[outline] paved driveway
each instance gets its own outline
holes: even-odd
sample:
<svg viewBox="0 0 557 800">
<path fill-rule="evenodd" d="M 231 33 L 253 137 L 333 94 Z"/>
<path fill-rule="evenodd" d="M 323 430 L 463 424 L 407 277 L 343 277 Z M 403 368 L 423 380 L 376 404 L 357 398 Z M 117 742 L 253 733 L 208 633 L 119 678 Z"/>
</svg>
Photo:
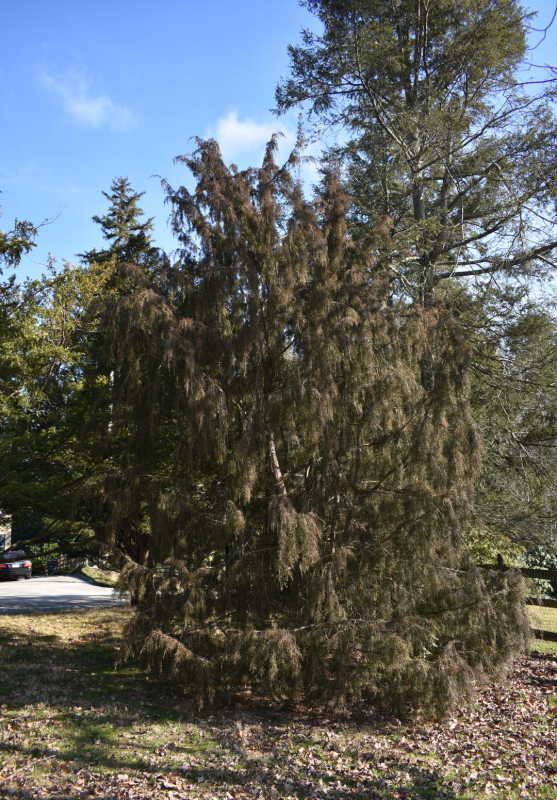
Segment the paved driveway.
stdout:
<svg viewBox="0 0 557 800">
<path fill-rule="evenodd" d="M 53 576 L 49 577 L 35 577 L 28 580 L 20 579 L 16 581 L 0 581 L 0 614 L 28 613 L 38 611 L 103 607 L 124 603 L 127 601 L 114 595 L 111 588 L 101 587 L 91 584 L 83 578 L 64 576 Z"/>
</svg>

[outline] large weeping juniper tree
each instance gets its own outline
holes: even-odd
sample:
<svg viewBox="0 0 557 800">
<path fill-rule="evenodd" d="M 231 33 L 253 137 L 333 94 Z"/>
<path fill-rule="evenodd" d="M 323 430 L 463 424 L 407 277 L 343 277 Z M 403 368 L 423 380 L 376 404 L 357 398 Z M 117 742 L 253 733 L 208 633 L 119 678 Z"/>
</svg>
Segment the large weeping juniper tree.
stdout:
<svg viewBox="0 0 557 800">
<path fill-rule="evenodd" d="M 488 587 L 463 543 L 480 459 L 478 434 L 468 409 L 468 351 L 457 324 L 442 304 L 400 303 L 393 299 L 382 253 L 389 237 L 389 221 L 381 220 L 356 242 L 347 234 L 348 201 L 333 170 L 319 199 L 309 203 L 295 177 L 296 154 L 281 168 L 275 163 L 276 139 L 268 145 L 262 169 L 226 168 L 215 141 L 199 141 L 196 153 L 177 160 L 190 168 L 197 182 L 195 191 L 166 187 L 181 251 L 180 262 L 162 277 L 123 299 L 106 317 L 118 361 L 122 397 L 114 403 L 113 424 L 128 431 L 127 447 L 150 518 L 152 550 L 148 566 L 129 565 L 122 580 L 139 601 L 126 635 L 128 652 L 140 654 L 153 671 L 169 675 L 203 702 L 246 685 L 281 696 L 312 697 L 337 704 L 365 699 L 404 712 L 417 707 L 447 709 L 471 689 L 473 680 L 501 669 L 524 642 L 525 628 L 520 583 L 511 572 L 496 576 Z M 431 355 L 431 381 L 422 381 L 424 351 Z"/>
</svg>

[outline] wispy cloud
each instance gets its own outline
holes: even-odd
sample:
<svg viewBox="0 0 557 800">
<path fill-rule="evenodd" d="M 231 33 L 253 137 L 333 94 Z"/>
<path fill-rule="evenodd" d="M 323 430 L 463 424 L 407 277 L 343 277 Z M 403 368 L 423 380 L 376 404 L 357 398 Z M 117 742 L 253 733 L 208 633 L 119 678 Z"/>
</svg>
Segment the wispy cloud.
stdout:
<svg viewBox="0 0 557 800">
<path fill-rule="evenodd" d="M 39 72 L 39 79 L 44 88 L 61 99 L 66 111 L 76 123 L 86 126 L 97 127 L 105 126 L 114 131 L 125 131 L 137 123 L 136 117 L 126 106 L 118 104 L 105 95 L 95 93 L 86 77 L 76 70 L 71 70 L 61 75 L 45 71 Z"/>
</svg>

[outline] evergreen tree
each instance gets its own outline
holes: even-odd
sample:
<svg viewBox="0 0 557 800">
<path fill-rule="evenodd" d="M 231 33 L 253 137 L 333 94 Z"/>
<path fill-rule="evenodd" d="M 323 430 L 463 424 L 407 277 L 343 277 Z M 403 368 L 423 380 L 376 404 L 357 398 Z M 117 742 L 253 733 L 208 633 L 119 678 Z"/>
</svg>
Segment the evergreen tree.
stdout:
<svg viewBox="0 0 557 800">
<path fill-rule="evenodd" d="M 113 261 L 148 265 L 154 254 L 151 233 L 153 229 L 153 218 L 142 220 L 144 213 L 137 203 L 146 192 L 134 192 L 127 177 L 118 177 L 111 183 L 111 192 L 101 192 L 110 203 L 108 211 L 102 216 L 94 215 L 92 219 L 101 227 L 103 237 L 109 245 L 107 249 L 98 251 L 94 249 L 79 255 L 85 263 Z"/>
<path fill-rule="evenodd" d="M 34 241 L 37 234 L 37 228 L 31 223 L 27 221 L 21 221 L 16 218 L 13 229 L 8 232 L 0 230 L 0 276 L 5 268 L 14 267 L 18 266 L 23 255 L 29 253 L 36 245 Z"/>
<path fill-rule="evenodd" d="M 17 330 L 17 310 L 19 295 L 19 289 L 15 280 L 15 273 L 4 279 L 4 271 L 18 266 L 23 255 L 28 253 L 36 246 L 34 240 L 37 234 L 37 229 L 32 223 L 16 219 L 12 230 L 8 232 L 0 230 L 0 371 L 0 391 L 2 395 L 10 392 L 11 378 L 9 362 L 7 358 L 8 343 Z"/>
<path fill-rule="evenodd" d="M 472 297 L 469 292 L 462 292 L 452 298 L 452 305 L 472 349 L 472 387 L 471 402 L 474 416 L 480 427 L 484 444 L 483 465 L 477 492 L 475 538 L 481 544 L 481 534 L 494 545 L 498 542 L 526 551 L 542 548 L 557 555 L 556 519 L 557 509 L 557 487 L 554 476 L 557 465 L 557 323 L 552 302 L 532 296 L 526 287 L 515 288 L 496 284 L 479 297 Z"/>
<path fill-rule="evenodd" d="M 17 290 L 17 300 L 9 311 L 10 335 L 3 338 L 1 348 L 2 364 L 6 371 L 5 389 L 0 398 L 0 502 L 4 510 L 12 514 L 16 528 L 19 520 L 30 517 L 41 522 L 36 531 L 27 538 L 42 549 L 46 541 L 55 543 L 59 551 L 83 553 L 83 542 L 94 540 L 102 541 L 89 503 L 75 503 L 76 490 L 100 467 L 99 462 L 83 444 L 82 435 L 92 394 L 98 399 L 101 388 L 88 379 L 96 325 L 95 320 L 86 318 L 86 310 L 98 296 L 104 293 L 109 272 L 103 267 L 75 267 L 66 263 L 60 270 L 51 264 L 48 273 Z"/>
<path fill-rule="evenodd" d="M 15 279 L 15 274 L 11 274 L 7 279 L 3 278 L 5 269 L 17 267 L 23 255 L 31 251 L 35 244 L 34 240 L 37 234 L 37 228 L 29 222 L 16 219 L 12 231 L 0 231 L 0 433 L 11 424 L 10 406 L 12 398 L 16 396 L 19 386 L 14 371 L 14 344 L 19 332 L 20 318 L 20 291 Z M 5 495 L 6 475 L 0 472 L 0 516 L 7 511 L 5 504 Z"/>
<path fill-rule="evenodd" d="M 136 284 L 119 264 L 131 258 L 146 272 L 160 263 L 150 237 L 152 220 L 141 221 L 140 194 L 133 192 L 126 178 L 113 181 L 111 194 L 103 193 L 112 202 L 106 215 L 95 217 L 110 247 L 103 251 L 91 251 L 82 256 L 88 263 L 80 268 L 66 263 L 60 271 L 53 262 L 47 274 L 19 289 L 13 281 L 4 286 L 1 310 L 3 314 L 0 367 L 2 378 L 0 433 L 0 504 L 17 519 L 30 513 L 42 520 L 39 532 L 31 538 L 50 550 L 83 553 L 83 547 L 116 547 L 139 563 L 146 563 L 149 539 L 142 535 L 136 519 L 127 519 L 120 525 L 114 524 L 114 495 L 109 490 L 111 479 L 122 471 L 121 455 L 125 448 L 111 422 L 118 375 L 104 334 L 100 306 L 116 301 L 122 293 L 134 291 Z M 34 244 L 29 237 L 36 229 L 17 221 L 13 233 L 0 236 L 0 253 L 11 266 Z"/>
<path fill-rule="evenodd" d="M 279 112 L 305 102 L 318 128 L 339 125 L 348 141 L 327 153 L 330 163 L 341 161 L 351 202 L 350 229 L 358 237 L 383 217 L 392 225 L 390 246 L 384 253 L 393 295 L 428 304 L 436 295 L 454 309 L 473 352 L 474 410 L 484 434 L 486 455 L 479 483 L 477 529 L 526 547 L 551 535 L 552 460 L 556 440 L 548 432 L 548 411 L 555 401 L 551 378 L 533 379 L 553 364 L 551 349 L 535 331 L 547 314 L 534 312 L 524 296 L 545 295 L 556 264 L 557 242 L 555 231 L 556 164 L 555 73 L 533 75 L 528 70 L 527 30 L 531 16 L 517 2 L 499 3 L 488 0 L 445 0 L 433 4 L 415 0 L 390 3 L 380 0 L 310 0 L 306 4 L 322 23 L 322 34 L 304 31 L 302 45 L 290 48 L 292 75 L 278 86 L 276 95 Z M 513 349 L 514 332 L 529 328 L 531 335 L 521 337 L 522 354 Z M 422 367 L 424 381 L 432 381 L 430 357 L 424 352 Z M 529 407 L 527 438 L 520 406 Z M 528 307 L 526 323 L 519 318 Z"/>
<path fill-rule="evenodd" d="M 309 0 L 304 4 L 317 16 L 324 29 L 320 35 L 304 30 L 302 45 L 290 47 L 291 76 L 277 87 L 276 98 L 279 112 L 305 102 L 319 126 L 341 125 L 349 140 L 334 151 L 333 156 L 344 157 L 353 209 L 353 230 L 365 229 L 383 215 L 390 217 L 392 246 L 387 254 L 393 290 L 424 300 L 443 282 L 500 274 L 514 276 L 542 274 L 555 267 L 555 210 L 550 206 L 556 195 L 557 125 L 551 109 L 553 86 L 549 79 L 523 86 L 521 69 L 527 67 L 526 13 L 516 1 L 501 3 L 490 0 L 443 0 L 431 4 L 418 0 Z"/>
<path fill-rule="evenodd" d="M 115 405 L 115 424 L 126 430 L 128 463 L 134 462 L 134 481 L 123 479 L 122 494 L 142 496 L 149 509 L 152 566 L 127 568 L 122 584 L 133 590 L 140 606 L 126 633 L 128 652 L 140 653 L 152 669 L 170 674 L 204 701 L 249 682 L 268 693 L 321 698 L 337 704 L 365 698 L 403 713 L 414 707 L 449 709 L 485 674 L 498 673 L 526 640 L 520 580 L 512 573 L 482 577 L 465 544 L 479 462 L 478 432 L 469 412 L 469 349 L 452 314 L 440 300 L 428 306 L 393 299 L 382 251 L 388 246 L 389 224 L 378 225 L 357 241 L 347 234 L 348 203 L 337 174 L 331 173 L 321 200 L 309 203 L 292 175 L 296 152 L 282 169 L 275 164 L 276 140 L 269 143 L 262 169 L 228 170 L 214 141 L 199 141 L 196 154 L 178 159 L 192 170 L 197 182 L 195 193 L 166 186 L 182 251 L 173 276 L 173 290 L 145 281 L 143 291 L 123 297 L 109 315 L 114 352 L 118 354 L 122 402 Z M 424 386 L 420 365 L 425 347 L 431 354 L 432 383 Z"/>
<path fill-rule="evenodd" d="M 122 394 L 119 355 L 109 344 L 102 309 L 117 301 L 118 297 L 137 293 L 144 284 L 146 275 L 161 275 L 166 267 L 165 260 L 154 246 L 151 235 L 153 218 L 143 220 L 144 213 L 137 203 L 144 193 L 134 192 L 127 178 L 119 177 L 112 182 L 110 193 L 102 192 L 110 204 L 107 214 L 93 216 L 109 246 L 106 250 L 92 250 L 80 255 L 92 268 L 102 265 L 109 274 L 104 296 L 98 298 L 90 310 L 98 322 L 96 337 L 89 343 L 88 356 L 87 389 L 92 399 L 83 435 L 99 466 L 81 486 L 77 502 L 95 510 L 92 514 L 99 539 L 135 562 L 145 566 L 149 562 L 150 544 L 147 503 L 142 493 L 143 487 L 141 476 L 134 472 L 134 462 L 129 459 L 127 426 L 119 424 L 117 403 L 126 401 Z"/>
<path fill-rule="evenodd" d="M 108 345 L 101 310 L 105 305 L 115 305 L 125 291 L 132 292 L 135 285 L 113 262 L 93 263 L 87 266 L 64 265 L 60 270 L 53 263 L 47 274 L 18 290 L 16 303 L 10 311 L 11 336 L 3 343 L 2 356 L 9 379 L 5 384 L 9 391 L 1 398 L 0 441 L 0 501 L 4 510 L 12 515 L 16 527 L 25 518 L 41 519 L 38 529 L 27 537 L 35 555 L 62 552 L 74 555 L 97 554 L 100 549 L 118 549 L 138 563 L 146 563 L 149 539 L 141 531 L 141 517 L 133 516 L 130 507 L 124 515 L 124 493 L 119 494 L 123 475 L 130 475 L 125 459 L 127 434 L 114 423 L 114 407 L 118 392 L 118 376 L 115 357 Z M 117 520 L 115 510 L 117 497 L 120 515 Z"/>
</svg>

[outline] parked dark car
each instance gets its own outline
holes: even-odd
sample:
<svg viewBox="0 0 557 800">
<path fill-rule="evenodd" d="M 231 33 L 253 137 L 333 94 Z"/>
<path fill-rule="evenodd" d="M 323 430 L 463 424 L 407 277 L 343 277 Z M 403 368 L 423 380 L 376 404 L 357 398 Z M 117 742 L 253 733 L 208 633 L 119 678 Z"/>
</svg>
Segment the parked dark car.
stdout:
<svg viewBox="0 0 557 800">
<path fill-rule="evenodd" d="M 23 550 L 9 552 L 0 557 L 0 580 L 15 579 L 22 577 L 30 579 L 32 571 L 32 563 L 27 557 Z"/>
</svg>

